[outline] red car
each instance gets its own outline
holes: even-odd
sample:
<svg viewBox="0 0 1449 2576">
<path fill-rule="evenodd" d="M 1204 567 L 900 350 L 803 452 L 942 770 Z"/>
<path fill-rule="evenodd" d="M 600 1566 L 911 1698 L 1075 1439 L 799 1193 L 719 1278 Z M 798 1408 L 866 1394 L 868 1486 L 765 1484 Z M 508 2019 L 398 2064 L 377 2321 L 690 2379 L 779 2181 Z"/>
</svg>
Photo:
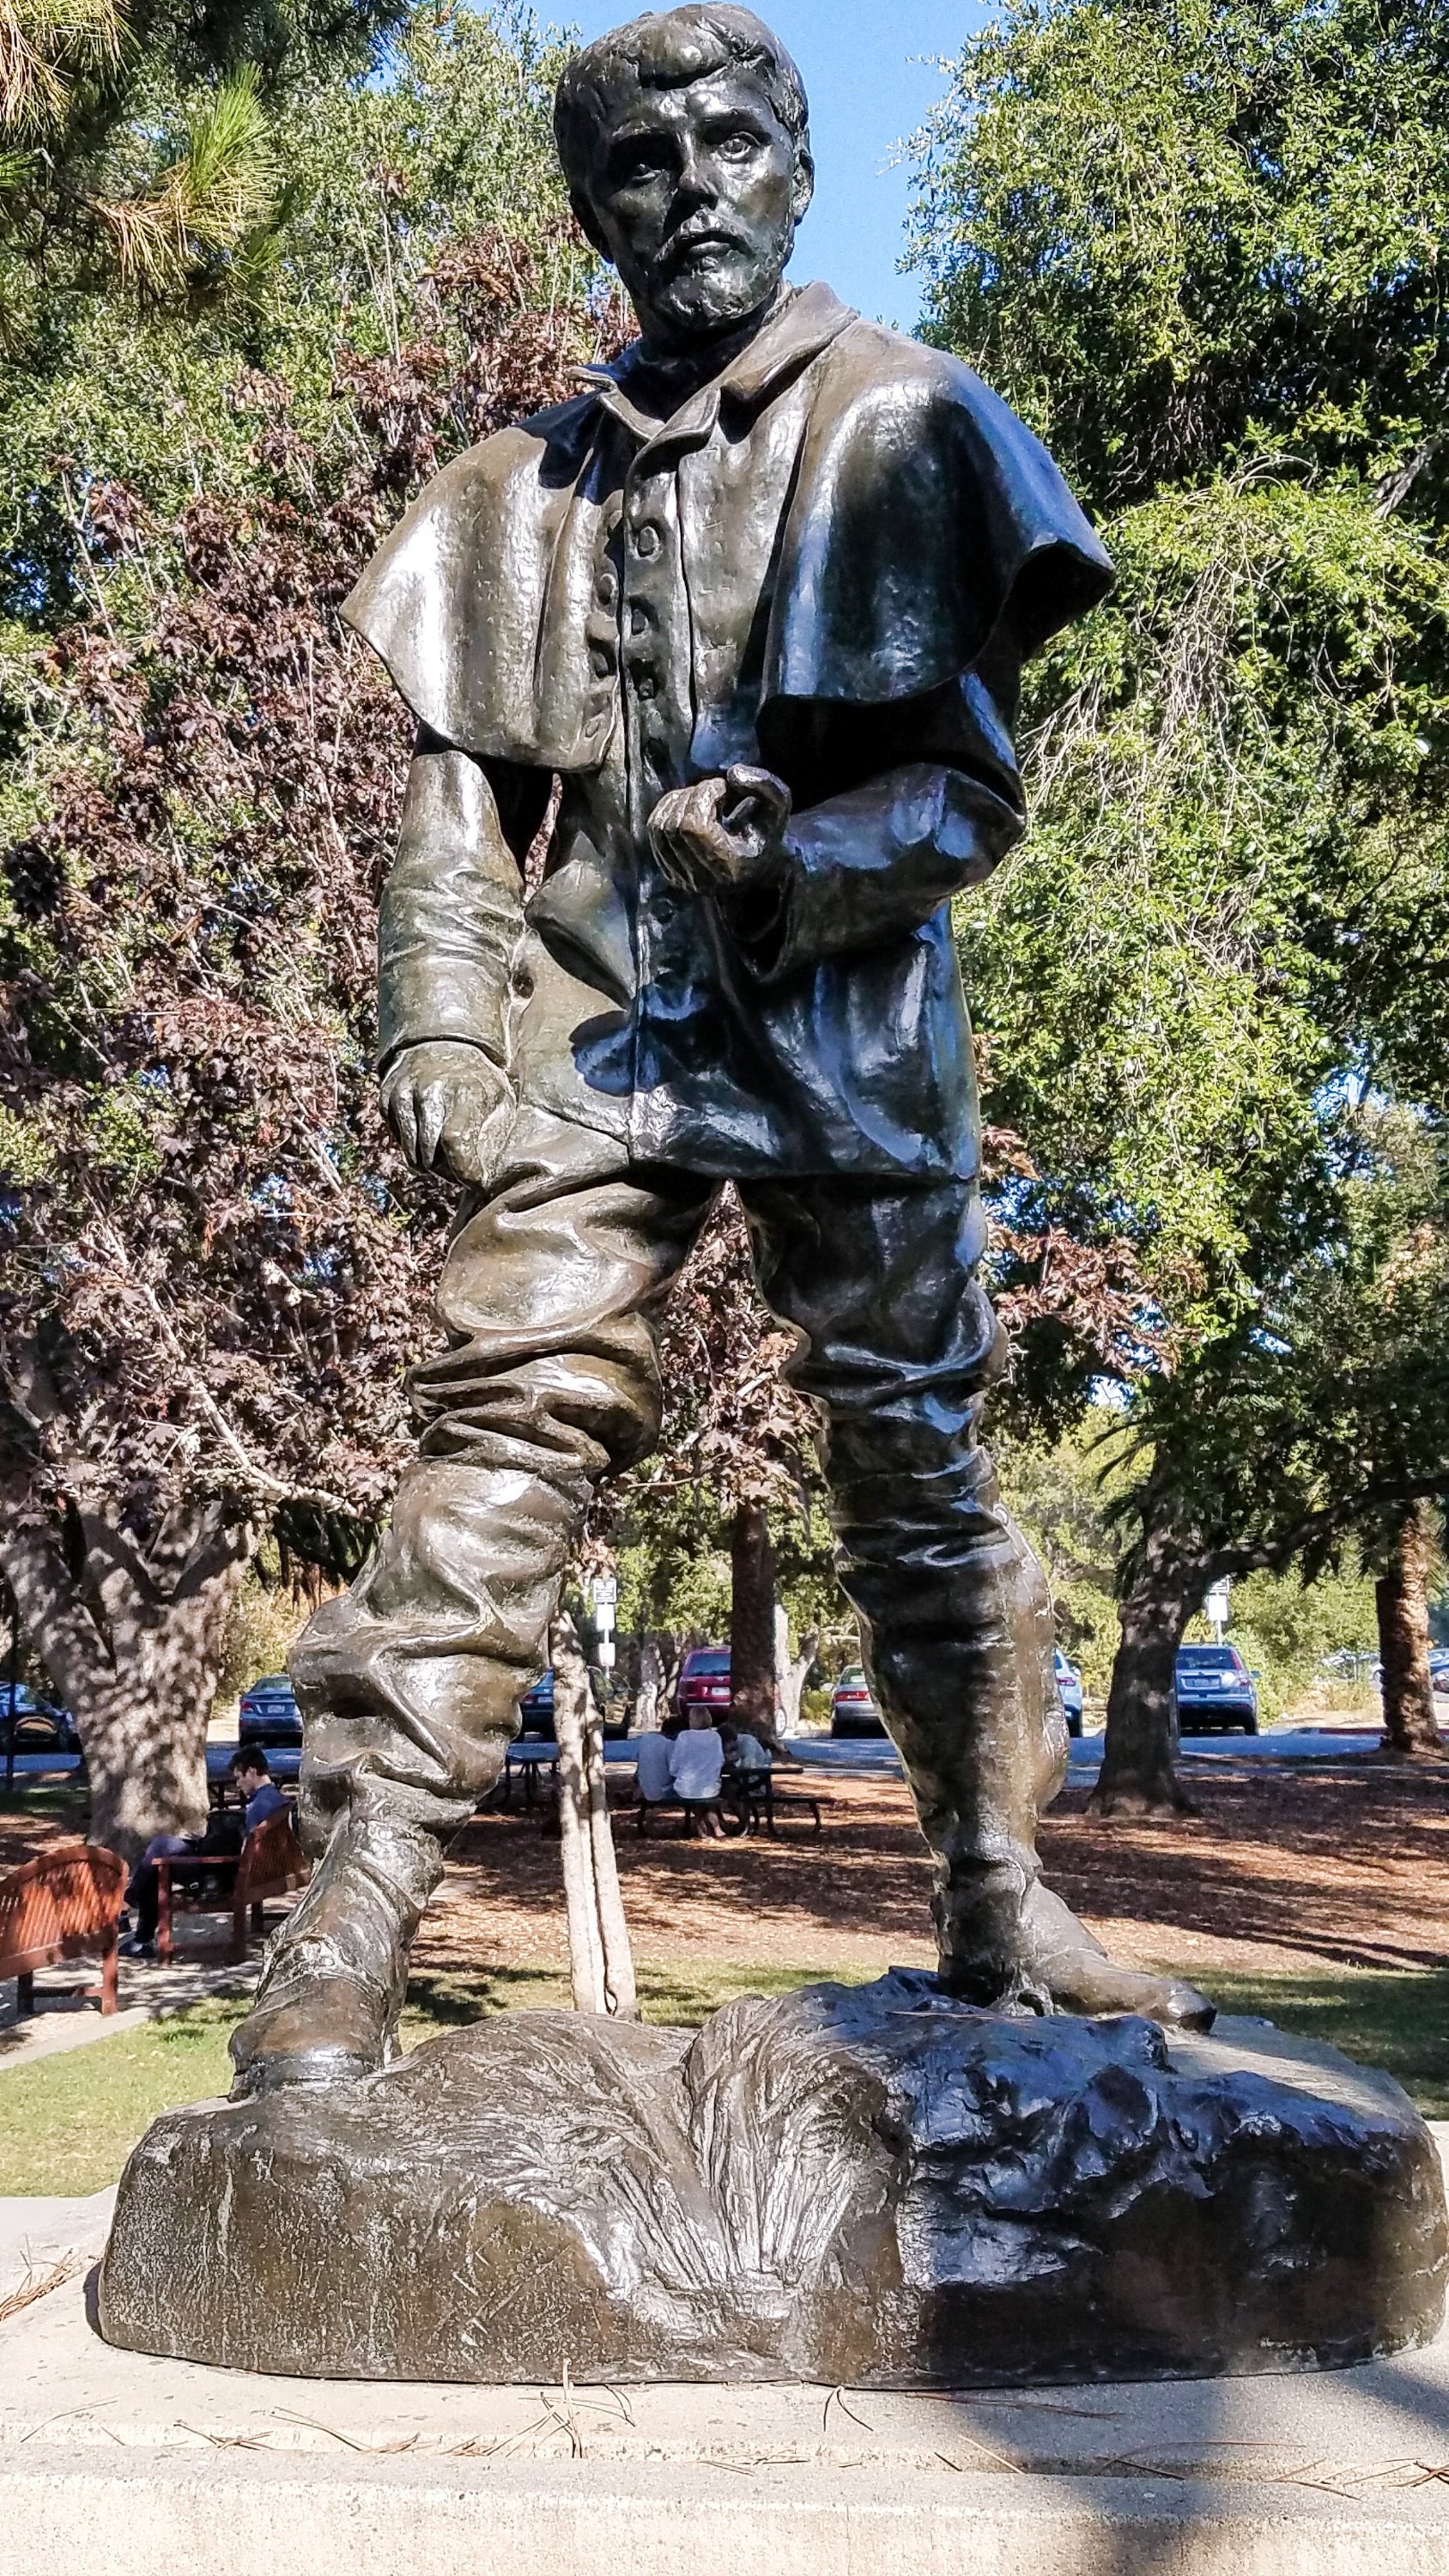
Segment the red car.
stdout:
<svg viewBox="0 0 1449 2576">
<path fill-rule="evenodd" d="M 675 1690 L 676 1712 L 687 1720 L 693 1707 L 705 1705 L 715 1717 L 727 1714 L 732 1701 L 730 1648 L 707 1647 L 689 1650 L 681 1663 Z"/>
</svg>

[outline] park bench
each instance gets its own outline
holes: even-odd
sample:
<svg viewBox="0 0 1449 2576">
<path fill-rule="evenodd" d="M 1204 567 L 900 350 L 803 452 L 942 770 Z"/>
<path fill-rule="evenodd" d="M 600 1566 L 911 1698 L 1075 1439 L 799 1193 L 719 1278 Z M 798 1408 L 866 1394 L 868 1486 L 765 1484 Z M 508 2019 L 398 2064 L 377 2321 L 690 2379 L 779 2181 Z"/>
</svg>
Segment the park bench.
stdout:
<svg viewBox="0 0 1449 2576">
<path fill-rule="evenodd" d="M 163 1963 L 172 1957 L 173 1917 L 178 1912 L 197 1913 L 232 1912 L 232 1933 L 226 1954 L 231 1964 L 240 1964 L 247 1956 L 249 1915 L 251 1933 L 259 1937 L 264 1931 L 264 1904 L 277 1901 L 306 1884 L 311 1864 L 297 1839 L 289 1811 L 279 1811 L 265 1818 L 247 1837 L 239 1854 L 191 1854 L 157 1858 L 158 1884 L 157 1955 Z M 212 1892 L 211 1879 L 234 1873 L 230 1894 Z"/>
<path fill-rule="evenodd" d="M 127 1872 L 124 1863 L 115 1852 L 74 1839 L 59 1844 L 0 1879 L 0 1979 L 18 1978 L 18 2013 L 26 2016 L 34 2011 L 34 1971 L 77 1957 L 98 1956 L 101 1965 L 100 2010 L 108 2016 L 116 2011 L 119 1918 Z"/>
</svg>

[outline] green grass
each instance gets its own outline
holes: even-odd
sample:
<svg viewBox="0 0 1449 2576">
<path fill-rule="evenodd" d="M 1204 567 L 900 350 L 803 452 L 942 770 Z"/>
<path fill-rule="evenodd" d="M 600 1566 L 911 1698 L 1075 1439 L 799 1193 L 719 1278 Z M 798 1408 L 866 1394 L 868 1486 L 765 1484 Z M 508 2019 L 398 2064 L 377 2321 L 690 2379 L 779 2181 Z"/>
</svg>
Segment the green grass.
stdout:
<svg viewBox="0 0 1449 2576">
<path fill-rule="evenodd" d="M 225 2093 L 231 2080 L 226 2041 L 246 2009 L 245 1998 L 209 2000 L 144 2027 L 0 2074 L 0 2191 L 8 2195 L 84 2195 L 115 2181 L 132 2146 L 163 2109 Z M 501 1970 L 475 1977 L 415 1977 L 400 2034 L 407 2048 L 489 2013 L 519 2008 L 568 2007 L 568 1979 L 540 1971 Z M 681 1966 L 640 1971 L 641 2007 L 645 2020 L 696 2026 L 733 1995 L 746 1992 L 779 1994 L 832 1972 L 828 1969 L 780 1971 Z"/>
<path fill-rule="evenodd" d="M 1427 2118 L 1449 2119 L 1449 1970 L 1400 1973 L 1328 1967 L 1318 1972 L 1267 1973 L 1203 1972 L 1202 1984 L 1224 2012 L 1264 2016 L 1287 2032 L 1330 2043 L 1352 2058 L 1383 2068 L 1400 2082 Z"/>
<path fill-rule="evenodd" d="M 131 2147 L 161 2110 L 225 2092 L 230 2073 L 225 2044 L 246 2002 L 215 1999 L 138 2030 L 0 2075 L 0 2189 L 9 2194 L 85 2194 L 115 2180 Z M 1430 2117 L 1449 2117 L 1449 1971 L 1410 1975 L 1327 1969 L 1319 1975 L 1213 1974 L 1206 1982 L 1224 2011 L 1267 2016 L 1286 2030 L 1333 2043 L 1352 2056 L 1389 2069 Z M 407 2047 L 495 2011 L 569 2004 L 567 1980 L 543 1971 L 520 1969 L 463 1977 L 415 1977 L 401 2034 Z M 857 1968 L 768 1970 L 680 1963 L 640 1970 L 641 2007 L 646 2020 L 695 2026 L 740 1992 L 781 1994 L 821 1976 L 860 1982 Z"/>
</svg>

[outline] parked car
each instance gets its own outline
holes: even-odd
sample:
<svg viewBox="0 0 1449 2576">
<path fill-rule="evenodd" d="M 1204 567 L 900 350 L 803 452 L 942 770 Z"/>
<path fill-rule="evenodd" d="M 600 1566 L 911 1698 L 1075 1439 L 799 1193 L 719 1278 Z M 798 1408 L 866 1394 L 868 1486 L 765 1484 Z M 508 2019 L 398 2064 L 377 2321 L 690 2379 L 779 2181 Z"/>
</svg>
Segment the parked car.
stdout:
<svg viewBox="0 0 1449 2576">
<path fill-rule="evenodd" d="M 888 1732 L 870 1690 L 863 1667 L 857 1664 L 844 1668 L 832 1692 L 831 1735 L 838 1738 L 884 1736 Z"/>
<path fill-rule="evenodd" d="M 1181 1646 L 1176 1655 L 1175 1682 L 1180 1732 L 1187 1734 L 1238 1727 L 1251 1736 L 1258 1733 L 1258 1699 L 1253 1677 L 1235 1648 L 1226 1644 Z"/>
<path fill-rule="evenodd" d="M 303 1740 L 302 1720 L 288 1675 L 269 1675 L 251 1684 L 241 1697 L 239 1713 L 239 1742 L 259 1743 L 266 1750 L 300 1751 Z"/>
<path fill-rule="evenodd" d="M 726 1646 L 696 1648 L 687 1651 L 681 1662 L 675 1686 L 675 1708 L 677 1714 L 687 1719 L 695 1706 L 706 1706 L 716 1718 L 727 1714 L 732 1702 L 730 1649 Z"/>
<path fill-rule="evenodd" d="M 1059 1646 L 1054 1651 L 1054 1668 L 1057 1693 L 1069 1735 L 1080 1739 L 1083 1723 L 1083 1690 L 1080 1672 L 1070 1662 Z"/>
<path fill-rule="evenodd" d="M 81 1753 L 80 1740 L 71 1713 L 39 1697 L 28 1685 L 17 1685 L 14 1700 L 14 1754 L 18 1756 L 53 1753 L 73 1755 Z M 10 1744 L 10 1699 L 8 1686 L 0 1682 L 0 1759 L 6 1755 Z"/>
<path fill-rule="evenodd" d="M 551 1666 L 520 1696 L 520 1735 L 535 1739 L 552 1740 L 555 1734 L 554 1711 L 554 1677 Z"/>
<path fill-rule="evenodd" d="M 520 1736 L 543 1741 L 554 1741 L 556 1733 L 554 1706 L 554 1676 L 551 1666 L 520 1696 Z M 590 1673 L 590 1689 L 602 1713 L 604 1735 L 608 1738 L 624 1737 L 629 1731 L 629 1703 L 622 1689 L 608 1689 L 602 1694 L 596 1677 Z"/>
</svg>

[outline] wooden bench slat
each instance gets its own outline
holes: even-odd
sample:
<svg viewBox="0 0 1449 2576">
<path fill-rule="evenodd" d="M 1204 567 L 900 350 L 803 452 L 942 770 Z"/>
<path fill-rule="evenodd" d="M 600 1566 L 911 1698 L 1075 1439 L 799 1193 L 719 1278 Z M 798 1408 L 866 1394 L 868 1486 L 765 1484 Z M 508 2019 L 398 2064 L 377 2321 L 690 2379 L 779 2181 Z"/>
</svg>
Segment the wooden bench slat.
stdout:
<svg viewBox="0 0 1449 2576">
<path fill-rule="evenodd" d="M 0 1979 L 15 1977 L 21 1981 L 21 2011 L 33 2009 L 33 1976 L 36 1969 L 88 1954 L 99 1958 L 102 1966 L 102 2012 L 114 2013 L 117 2003 L 117 1952 L 119 1917 L 127 1873 L 121 1857 L 104 1847 L 69 1839 L 21 1866 L 0 1881 Z"/>
</svg>

